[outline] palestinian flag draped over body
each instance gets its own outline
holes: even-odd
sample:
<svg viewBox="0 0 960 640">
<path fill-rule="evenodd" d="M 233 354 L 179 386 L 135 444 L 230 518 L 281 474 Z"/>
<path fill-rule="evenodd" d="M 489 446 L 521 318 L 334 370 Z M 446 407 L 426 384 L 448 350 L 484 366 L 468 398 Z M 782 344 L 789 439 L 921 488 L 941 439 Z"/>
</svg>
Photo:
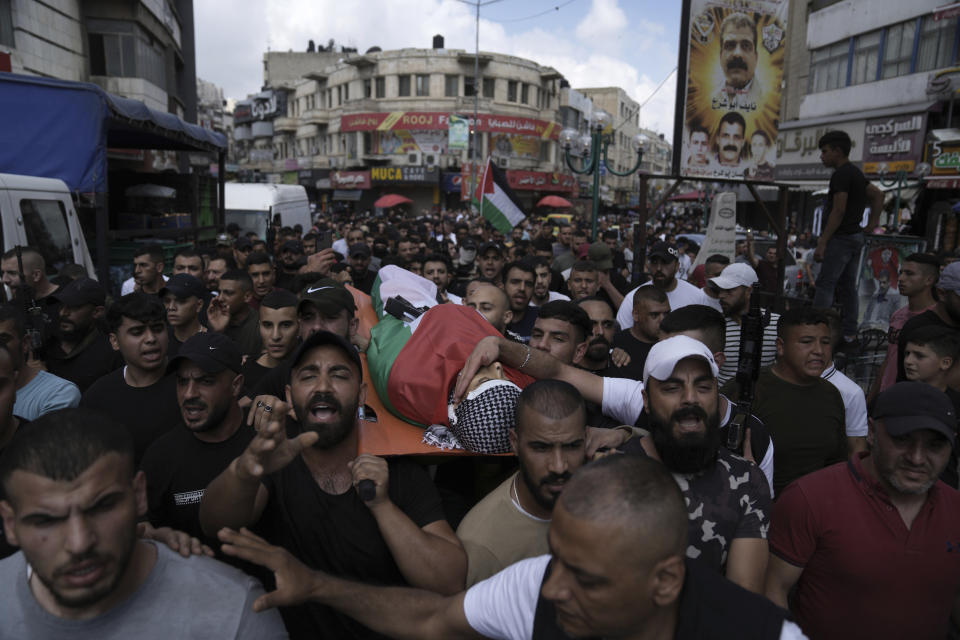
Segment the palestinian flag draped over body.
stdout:
<svg viewBox="0 0 960 640">
<path fill-rule="evenodd" d="M 505 234 L 509 234 L 511 230 L 525 218 L 518 199 L 509 186 L 506 175 L 488 157 L 478 188 L 476 196 L 480 204 L 480 212 L 496 229 Z"/>
</svg>

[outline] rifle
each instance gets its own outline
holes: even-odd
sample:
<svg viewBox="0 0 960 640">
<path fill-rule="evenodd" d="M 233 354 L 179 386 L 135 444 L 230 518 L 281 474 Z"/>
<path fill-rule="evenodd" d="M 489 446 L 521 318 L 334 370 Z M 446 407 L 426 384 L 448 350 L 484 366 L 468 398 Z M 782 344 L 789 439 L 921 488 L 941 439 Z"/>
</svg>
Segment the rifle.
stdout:
<svg viewBox="0 0 960 640">
<path fill-rule="evenodd" d="M 29 346 L 32 358 L 38 360 L 44 360 L 43 348 L 45 343 L 45 329 L 46 323 L 43 317 L 42 308 L 37 304 L 33 287 L 29 285 L 25 276 L 22 257 L 22 247 L 16 244 L 15 248 L 18 266 L 20 284 L 17 288 L 17 295 L 23 307 L 24 327 L 24 339 Z"/>
<path fill-rule="evenodd" d="M 764 327 L 769 323 L 770 315 L 769 309 L 762 315 L 760 308 L 760 286 L 758 282 L 752 286 L 749 310 L 747 314 L 741 317 L 741 330 L 738 361 L 735 379 L 738 387 L 737 412 L 728 426 L 726 448 L 739 455 L 743 453 L 743 441 L 745 434 L 747 420 L 751 414 L 754 397 L 754 389 L 759 373 L 762 350 Z"/>
</svg>

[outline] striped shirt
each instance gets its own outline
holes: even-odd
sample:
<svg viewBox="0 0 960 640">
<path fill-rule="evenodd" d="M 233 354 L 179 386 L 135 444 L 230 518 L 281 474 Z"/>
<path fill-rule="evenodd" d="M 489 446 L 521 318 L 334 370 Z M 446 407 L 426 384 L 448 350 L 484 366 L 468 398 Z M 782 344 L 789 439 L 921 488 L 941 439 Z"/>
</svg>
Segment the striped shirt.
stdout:
<svg viewBox="0 0 960 640">
<path fill-rule="evenodd" d="M 735 377 L 738 365 L 741 334 L 741 325 L 728 318 L 726 322 L 726 338 L 724 350 L 725 361 L 718 374 L 718 382 L 721 387 Z M 776 347 L 777 329 L 779 314 L 771 312 L 769 323 L 764 327 L 760 367 L 766 367 L 772 365 L 775 361 L 777 353 Z"/>
</svg>

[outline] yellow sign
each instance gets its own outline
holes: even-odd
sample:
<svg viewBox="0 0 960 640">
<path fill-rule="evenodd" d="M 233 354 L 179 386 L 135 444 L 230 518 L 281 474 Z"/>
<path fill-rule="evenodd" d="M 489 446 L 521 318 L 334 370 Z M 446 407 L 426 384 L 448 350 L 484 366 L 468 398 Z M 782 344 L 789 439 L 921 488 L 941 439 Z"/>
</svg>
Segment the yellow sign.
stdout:
<svg viewBox="0 0 960 640">
<path fill-rule="evenodd" d="M 890 174 L 894 174 L 900 171 L 907 173 L 913 173 L 916 163 L 913 159 L 906 161 L 874 162 L 865 162 L 863 165 L 863 172 L 866 174 L 880 174 L 880 164 L 886 164 L 886 173 Z"/>
</svg>

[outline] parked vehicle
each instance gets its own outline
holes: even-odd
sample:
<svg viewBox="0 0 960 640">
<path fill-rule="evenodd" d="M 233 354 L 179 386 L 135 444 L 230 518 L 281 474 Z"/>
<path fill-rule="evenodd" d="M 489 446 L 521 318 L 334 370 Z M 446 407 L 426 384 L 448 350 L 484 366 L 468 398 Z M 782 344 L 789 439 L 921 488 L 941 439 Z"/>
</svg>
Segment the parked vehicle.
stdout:
<svg viewBox="0 0 960 640">
<path fill-rule="evenodd" d="M 292 227 L 299 223 L 305 232 L 311 227 L 311 218 L 310 205 L 305 188 L 299 185 L 288 185 L 257 183 L 225 183 L 225 224 L 236 223 L 243 232 L 255 231 L 260 238 L 266 238 L 267 230 L 275 216 L 279 215 L 281 225 Z"/>
</svg>

